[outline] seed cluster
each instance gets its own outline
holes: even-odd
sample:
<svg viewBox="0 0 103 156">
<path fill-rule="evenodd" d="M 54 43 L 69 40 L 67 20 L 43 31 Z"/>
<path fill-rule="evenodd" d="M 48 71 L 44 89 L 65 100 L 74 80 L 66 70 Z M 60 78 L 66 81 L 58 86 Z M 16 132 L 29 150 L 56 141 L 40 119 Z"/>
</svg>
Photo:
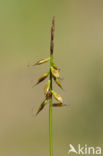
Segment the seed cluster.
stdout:
<svg viewBox="0 0 103 156">
<path fill-rule="evenodd" d="M 54 83 L 55 81 L 57 85 L 62 89 L 63 89 L 60 81 L 60 68 L 59 68 L 54 64 L 53 59 L 54 43 L 54 39 L 55 23 L 55 17 L 53 17 L 51 29 L 51 34 L 50 49 L 50 57 L 45 59 L 43 59 L 39 61 L 34 64 L 33 63 L 33 67 L 35 65 L 40 65 L 49 61 L 50 61 L 50 68 L 48 72 L 44 74 L 39 78 L 37 82 L 34 86 L 40 83 L 44 80 L 49 76 L 50 76 L 49 79 L 46 84 L 44 88 L 44 91 L 45 99 L 41 104 L 39 107 L 38 112 L 37 110 L 36 116 L 42 109 L 43 111 L 43 109 L 50 99 L 50 97 L 51 99 L 53 94 L 53 97 L 59 102 L 57 103 L 53 103 L 52 105 L 53 107 L 57 107 L 66 106 L 63 104 L 63 100 L 61 96 L 52 89 L 52 79 L 54 79 Z M 51 60 L 52 58 L 52 62 Z"/>
</svg>

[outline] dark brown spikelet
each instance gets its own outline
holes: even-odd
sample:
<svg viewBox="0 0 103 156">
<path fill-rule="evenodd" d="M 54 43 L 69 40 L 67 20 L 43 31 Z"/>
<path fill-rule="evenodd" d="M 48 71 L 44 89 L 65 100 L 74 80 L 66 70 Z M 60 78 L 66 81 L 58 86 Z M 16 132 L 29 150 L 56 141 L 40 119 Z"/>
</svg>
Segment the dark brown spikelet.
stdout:
<svg viewBox="0 0 103 156">
<path fill-rule="evenodd" d="M 53 54 L 54 48 L 54 37 L 55 25 L 55 17 L 53 17 L 51 30 L 51 36 L 50 49 L 51 54 Z"/>
<path fill-rule="evenodd" d="M 62 103 L 53 103 L 52 105 L 53 107 L 57 107 L 68 106 Z"/>
<path fill-rule="evenodd" d="M 49 74 L 49 72 L 46 73 L 39 78 L 38 81 L 33 87 L 37 85 L 47 78 Z"/>
<path fill-rule="evenodd" d="M 38 112 L 37 110 L 36 117 L 40 111 L 43 110 L 44 106 L 47 104 L 48 100 L 46 98 L 39 107 Z"/>
<path fill-rule="evenodd" d="M 51 53 L 53 53 L 54 48 L 54 44 L 53 40 L 51 40 L 50 49 Z"/>
</svg>

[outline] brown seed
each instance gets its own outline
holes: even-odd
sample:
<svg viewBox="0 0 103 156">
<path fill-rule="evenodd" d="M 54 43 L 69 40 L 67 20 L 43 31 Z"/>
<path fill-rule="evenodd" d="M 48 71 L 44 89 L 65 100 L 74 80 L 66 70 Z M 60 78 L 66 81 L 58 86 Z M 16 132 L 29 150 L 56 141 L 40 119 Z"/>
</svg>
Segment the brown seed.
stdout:
<svg viewBox="0 0 103 156">
<path fill-rule="evenodd" d="M 43 111 L 44 106 L 47 104 L 48 100 L 46 98 L 39 107 L 38 111 L 37 111 L 36 115 L 38 115 L 38 114 L 42 109 Z"/>
<path fill-rule="evenodd" d="M 63 103 L 63 101 L 62 97 L 58 94 L 56 92 L 52 91 L 52 93 L 55 99 L 61 103 Z"/>
<path fill-rule="evenodd" d="M 51 59 L 49 58 L 45 58 L 47 59 L 42 59 L 37 62 L 38 63 L 33 64 L 33 66 L 42 64 L 47 62 Z"/>
<path fill-rule="evenodd" d="M 39 78 L 38 81 L 33 87 L 35 86 L 47 78 L 49 74 L 49 72 L 46 73 Z"/>
<path fill-rule="evenodd" d="M 49 80 L 44 88 L 44 94 L 46 95 L 48 93 L 50 86 L 50 80 Z"/>
<path fill-rule="evenodd" d="M 63 89 L 63 88 L 60 82 L 57 78 L 54 77 L 54 79 L 57 85 L 62 89 Z"/>
<path fill-rule="evenodd" d="M 54 67 L 51 67 L 51 71 L 53 76 L 57 78 L 59 78 L 59 71 L 58 70 L 53 68 Z"/>
</svg>

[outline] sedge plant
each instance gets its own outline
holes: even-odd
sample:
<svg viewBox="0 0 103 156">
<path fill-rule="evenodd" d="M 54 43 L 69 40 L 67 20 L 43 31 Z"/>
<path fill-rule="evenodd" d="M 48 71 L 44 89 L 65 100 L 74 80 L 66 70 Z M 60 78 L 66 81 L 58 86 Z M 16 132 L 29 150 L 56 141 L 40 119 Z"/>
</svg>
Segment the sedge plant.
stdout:
<svg viewBox="0 0 103 156">
<path fill-rule="evenodd" d="M 44 92 L 45 98 L 44 100 L 39 107 L 39 108 L 36 114 L 37 115 L 40 113 L 47 104 L 49 101 L 49 137 L 50 143 L 49 141 L 50 145 L 50 156 L 53 156 L 53 144 L 52 137 L 53 139 L 52 130 L 52 107 L 59 107 L 64 106 L 62 97 L 57 93 L 53 90 L 53 80 L 55 81 L 58 86 L 62 89 L 63 89 L 60 81 L 61 77 L 60 79 L 60 70 L 55 64 L 53 60 L 54 44 L 54 39 L 55 23 L 55 17 L 53 17 L 51 29 L 51 33 L 50 50 L 50 57 L 48 58 L 39 60 L 38 62 L 33 65 L 40 65 L 45 63 L 49 61 L 50 62 L 50 66 L 49 71 L 42 75 L 38 80 L 36 84 L 36 85 L 40 83 L 48 77 L 49 77 L 49 79 L 46 84 L 44 88 Z M 56 99 L 57 103 L 53 103 L 53 96 Z"/>
</svg>

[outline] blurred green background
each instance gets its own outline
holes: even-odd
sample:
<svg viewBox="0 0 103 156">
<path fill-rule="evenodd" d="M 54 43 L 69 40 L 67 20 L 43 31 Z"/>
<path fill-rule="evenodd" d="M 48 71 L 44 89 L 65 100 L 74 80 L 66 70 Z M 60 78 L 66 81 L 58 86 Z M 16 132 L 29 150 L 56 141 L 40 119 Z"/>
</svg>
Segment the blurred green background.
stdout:
<svg viewBox="0 0 103 156">
<path fill-rule="evenodd" d="M 49 156 L 48 112 L 48 105 L 37 117 L 33 116 L 32 108 L 34 107 L 34 114 L 35 114 L 40 104 L 44 98 L 43 92 L 43 88 L 46 82 L 32 89 L 33 84 L 36 82 L 38 77 L 48 70 L 48 63 L 38 67 L 31 67 L 32 64 L 41 58 L 45 58 L 49 56 L 51 20 L 54 15 L 56 19 L 55 42 L 54 60 L 56 64 L 62 68 L 62 72 L 61 74 L 64 78 L 63 86 L 64 88 L 64 93 L 56 86 L 54 86 L 55 90 L 63 96 L 66 104 L 70 104 L 70 107 L 53 109 L 53 140 L 54 156 L 68 156 L 69 144 L 72 144 L 76 147 L 78 143 L 82 145 L 87 144 L 93 146 L 103 146 L 103 70 L 103 1 L 89 0 L 55 0 L 50 1 L 44 0 L 45 1 L 37 0 L 11 0 L 3 1 L 0 1 L 0 156 Z"/>
</svg>

